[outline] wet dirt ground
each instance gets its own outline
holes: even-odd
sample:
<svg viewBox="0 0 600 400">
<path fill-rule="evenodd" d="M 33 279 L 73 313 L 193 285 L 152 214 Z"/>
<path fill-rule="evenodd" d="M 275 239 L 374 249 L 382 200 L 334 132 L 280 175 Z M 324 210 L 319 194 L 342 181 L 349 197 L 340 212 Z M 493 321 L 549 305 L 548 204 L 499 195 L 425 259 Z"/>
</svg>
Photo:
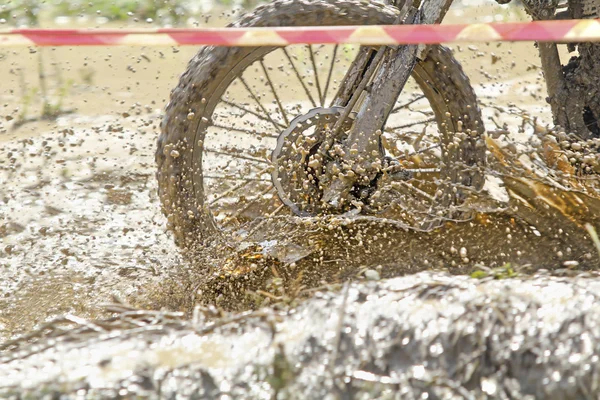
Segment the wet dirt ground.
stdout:
<svg viewBox="0 0 600 400">
<path fill-rule="evenodd" d="M 73 313 L 87 318 L 100 315 L 99 305 L 119 299 L 143 306 L 151 304 L 149 294 L 169 282 L 176 271 L 188 268 L 167 230 L 156 193 L 154 151 L 162 111 L 171 90 L 196 48 L 84 48 L 0 49 L 0 76 L 4 76 L 0 100 L 0 341 L 29 329 L 55 315 Z M 529 124 L 522 133 L 523 112 L 539 119 L 541 126 L 550 121 L 537 54 L 531 43 L 472 45 L 453 46 L 480 98 L 488 131 L 509 128 L 512 147 L 528 140 Z M 494 6 L 467 6 L 452 9 L 447 22 L 482 21 L 493 15 L 514 20 L 524 15 Z M 49 102 L 60 107 L 62 112 L 56 118 L 39 119 L 43 95 L 39 89 L 45 86 Z M 45 80 L 39 81 L 39 59 L 43 61 Z"/>
<path fill-rule="evenodd" d="M 159 280 L 166 267 L 178 263 L 178 253 L 165 229 L 165 221 L 158 206 L 154 173 L 154 149 L 158 122 L 169 91 L 193 50 L 174 51 L 170 49 L 152 50 L 147 57 L 141 49 L 83 49 L 42 49 L 33 54 L 25 49 L 3 52 L 2 75 L 11 77 L 2 92 L 3 114 L 0 138 L 1 198 L 1 291 L 2 303 L 0 321 L 3 334 L 31 327 L 47 315 L 68 312 L 91 313 L 91 305 L 108 301 L 114 296 L 122 298 L 135 295 L 142 284 Z M 48 70 L 47 82 L 57 85 L 57 73 L 69 84 L 62 108 L 70 112 L 55 119 L 26 122 L 19 125 L 19 114 L 24 110 L 22 90 L 38 90 L 37 63 L 40 53 Z M 35 96 L 25 118 L 37 117 L 40 113 L 39 96 Z M 86 67 L 95 75 L 83 82 L 80 71 Z M 21 70 L 28 89 L 21 87 Z M 50 102 L 61 100 L 54 95 Z"/>
</svg>

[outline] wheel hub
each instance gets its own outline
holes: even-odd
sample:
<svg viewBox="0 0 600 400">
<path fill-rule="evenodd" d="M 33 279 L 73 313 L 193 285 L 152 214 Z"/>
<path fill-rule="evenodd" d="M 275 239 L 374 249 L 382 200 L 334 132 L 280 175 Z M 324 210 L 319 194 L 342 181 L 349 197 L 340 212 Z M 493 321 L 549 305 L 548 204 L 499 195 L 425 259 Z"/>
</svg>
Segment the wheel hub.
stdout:
<svg viewBox="0 0 600 400">
<path fill-rule="evenodd" d="M 327 178 L 331 173 L 335 173 L 335 162 L 331 160 L 326 160 L 318 151 L 326 137 L 327 131 L 332 129 L 342 112 L 343 107 L 332 107 L 330 108 L 316 108 L 303 115 L 297 117 L 291 122 L 289 127 L 279 135 L 276 147 L 272 154 L 272 161 L 273 165 L 272 180 L 281 201 L 297 215 L 302 216 L 316 215 L 326 210 L 325 204 L 321 204 L 322 188 L 327 182 Z M 342 132 L 348 131 L 353 121 L 349 119 L 342 127 Z"/>
</svg>

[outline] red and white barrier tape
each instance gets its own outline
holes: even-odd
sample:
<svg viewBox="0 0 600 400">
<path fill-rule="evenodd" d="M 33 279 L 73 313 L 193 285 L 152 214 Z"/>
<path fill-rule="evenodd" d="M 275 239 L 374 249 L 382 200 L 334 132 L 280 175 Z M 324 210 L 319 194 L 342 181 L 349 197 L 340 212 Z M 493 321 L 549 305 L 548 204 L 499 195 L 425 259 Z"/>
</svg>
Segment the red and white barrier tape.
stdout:
<svg viewBox="0 0 600 400">
<path fill-rule="evenodd" d="M 244 46 L 278 46 L 296 44 L 341 44 L 346 43 L 366 45 L 429 44 L 457 42 L 534 41 L 571 42 L 600 41 L 600 19 L 588 19 L 586 20 L 571 20 L 460 25 L 417 25 L 310 27 L 235 28 L 177 29 L 109 30 L 98 29 L 88 30 L 24 29 L 0 30 L 0 46 L 170 46 L 193 45 Z"/>
</svg>

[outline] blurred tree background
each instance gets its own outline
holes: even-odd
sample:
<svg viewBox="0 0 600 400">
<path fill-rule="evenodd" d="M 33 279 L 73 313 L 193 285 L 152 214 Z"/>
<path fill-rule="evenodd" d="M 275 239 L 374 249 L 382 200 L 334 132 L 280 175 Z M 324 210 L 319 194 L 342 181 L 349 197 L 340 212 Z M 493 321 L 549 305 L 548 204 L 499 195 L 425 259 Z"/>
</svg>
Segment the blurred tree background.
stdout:
<svg viewBox="0 0 600 400">
<path fill-rule="evenodd" d="M 90 0 L 8 0 L 0 6 L 0 25 L 21 26 L 39 26 L 49 22 L 68 24 L 72 18 L 76 18 L 80 21 L 90 20 L 91 24 L 105 23 L 113 21 L 142 22 L 163 25 L 182 26 L 195 20 L 206 21 L 208 13 L 230 10 L 251 9 L 257 6 L 262 0 Z"/>
</svg>

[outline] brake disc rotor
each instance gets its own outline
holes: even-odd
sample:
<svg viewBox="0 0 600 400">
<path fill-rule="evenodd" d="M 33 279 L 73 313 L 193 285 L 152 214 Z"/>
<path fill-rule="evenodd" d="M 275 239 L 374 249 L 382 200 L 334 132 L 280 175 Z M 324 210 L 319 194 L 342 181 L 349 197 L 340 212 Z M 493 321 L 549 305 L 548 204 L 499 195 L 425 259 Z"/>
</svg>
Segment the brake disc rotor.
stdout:
<svg viewBox="0 0 600 400">
<path fill-rule="evenodd" d="M 326 132 L 334 126 L 342 112 L 343 107 L 332 107 L 330 108 L 316 108 L 303 115 L 297 117 L 291 122 L 289 127 L 279 135 L 276 147 L 272 154 L 272 161 L 273 165 L 272 180 L 281 201 L 293 211 L 297 216 L 311 216 L 319 214 L 325 210 L 320 201 L 322 194 L 322 181 L 325 163 L 317 153 L 320 145 L 325 140 Z M 350 118 L 347 123 L 342 126 L 342 132 L 347 131 L 353 122 Z"/>
</svg>

